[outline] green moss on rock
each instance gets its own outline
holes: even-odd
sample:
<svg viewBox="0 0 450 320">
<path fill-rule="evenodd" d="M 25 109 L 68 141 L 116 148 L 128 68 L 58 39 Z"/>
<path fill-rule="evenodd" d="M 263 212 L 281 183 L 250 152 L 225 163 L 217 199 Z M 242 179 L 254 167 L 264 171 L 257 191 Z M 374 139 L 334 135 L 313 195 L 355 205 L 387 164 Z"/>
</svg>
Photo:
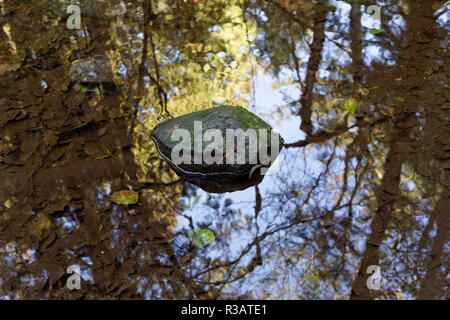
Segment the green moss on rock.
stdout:
<svg viewBox="0 0 450 320">
<path fill-rule="evenodd" d="M 279 150 L 271 150 L 272 129 L 270 125 L 256 115 L 239 106 L 225 105 L 191 113 L 161 122 L 154 129 L 152 133 L 152 138 L 155 142 L 160 153 L 178 174 L 188 179 L 195 177 L 201 180 L 202 185 L 209 184 L 205 179 L 212 179 L 213 184 L 220 180 L 221 186 L 225 183 L 232 183 L 234 187 L 242 188 L 250 183 L 248 176 L 250 172 L 254 172 L 254 167 L 271 166 L 266 160 L 260 158 L 259 147 L 260 138 L 266 141 L 267 150 L 267 154 L 273 154 L 277 155 L 283 146 L 283 141 L 281 137 L 278 146 Z M 220 129 L 224 144 L 222 148 L 226 149 L 226 133 L 227 129 L 231 129 L 235 130 L 240 129 L 244 131 L 251 129 L 255 129 L 257 141 L 256 145 L 250 143 L 246 137 L 244 144 L 245 150 L 245 163 L 227 163 L 224 159 L 230 155 L 228 150 L 223 150 L 220 156 L 224 155 L 221 161 L 210 164 L 202 163 L 182 163 L 177 165 L 171 161 L 171 153 L 174 147 L 178 145 L 181 141 L 172 141 L 172 135 L 175 130 L 180 129 L 186 129 L 190 134 L 190 141 L 183 141 L 194 155 L 194 122 L 199 120 L 202 124 L 202 137 L 208 129 Z M 250 154 L 257 156 L 257 163 L 249 162 Z M 264 137 L 260 137 L 260 129 L 266 129 Z M 237 139 L 233 141 L 236 152 L 237 143 L 242 140 Z M 211 143 L 202 141 L 203 149 Z M 249 149 L 256 146 L 257 150 L 251 150 Z M 220 190 L 231 190 L 226 188 Z M 253 178 L 257 180 L 261 178 Z"/>
</svg>

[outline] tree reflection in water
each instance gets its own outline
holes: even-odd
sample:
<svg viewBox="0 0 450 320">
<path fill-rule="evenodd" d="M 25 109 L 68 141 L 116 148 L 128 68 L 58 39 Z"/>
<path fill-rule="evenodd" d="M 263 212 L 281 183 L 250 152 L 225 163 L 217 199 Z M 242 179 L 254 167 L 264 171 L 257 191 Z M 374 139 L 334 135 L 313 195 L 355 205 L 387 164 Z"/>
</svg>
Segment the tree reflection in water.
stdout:
<svg viewBox="0 0 450 320">
<path fill-rule="evenodd" d="M 212 299 L 219 298 L 350 299 L 443 299 L 448 298 L 449 246 L 449 109 L 447 56 L 448 16 L 442 2 L 388 1 L 380 5 L 380 24 L 375 32 L 365 4 L 360 1 L 219 1 L 81 1 L 82 29 L 67 30 L 67 2 L 38 0 L 26 4 L 8 0 L 1 6 L 0 87 L 0 293 L 3 299 L 60 298 Z M 176 116 L 222 104 L 243 105 L 266 120 L 285 137 L 287 146 L 279 156 L 280 166 L 257 187 L 221 195 L 209 194 L 179 179 L 157 154 L 149 132 L 162 117 Z M 69 70 L 75 63 L 93 58 L 109 60 L 115 83 L 97 78 L 85 80 L 70 77 Z M 383 282 L 380 290 L 368 290 L 366 283 L 370 265 L 380 265 Z M 81 266 L 81 290 L 69 290 L 66 286 L 68 265 Z M 125 205 L 112 202 L 111 193 L 129 189 L 138 193 L 138 203 Z M 216 242 L 203 246 L 195 245 L 188 236 L 190 230 L 212 231 Z"/>
</svg>

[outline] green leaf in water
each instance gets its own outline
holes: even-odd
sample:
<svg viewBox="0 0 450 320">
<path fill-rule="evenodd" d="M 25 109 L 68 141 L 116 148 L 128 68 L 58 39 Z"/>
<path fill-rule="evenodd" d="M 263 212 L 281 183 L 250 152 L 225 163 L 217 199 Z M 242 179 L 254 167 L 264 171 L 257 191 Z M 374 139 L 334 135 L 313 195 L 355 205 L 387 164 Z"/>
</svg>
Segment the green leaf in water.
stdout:
<svg viewBox="0 0 450 320">
<path fill-rule="evenodd" d="M 395 97 L 393 100 L 393 102 L 394 104 L 400 102 L 404 102 L 405 100 L 405 98 L 403 97 Z"/>
<path fill-rule="evenodd" d="M 357 103 L 356 99 L 352 98 L 349 98 L 344 104 L 345 109 L 349 112 L 353 114 L 356 112 L 357 107 Z"/>
<path fill-rule="evenodd" d="M 81 85 L 80 86 L 80 91 L 81 93 L 85 93 L 90 90 L 88 88 Z"/>
<path fill-rule="evenodd" d="M 199 246 L 205 246 L 215 242 L 215 237 L 212 231 L 211 231 L 207 229 L 202 229 L 204 230 L 197 230 L 199 231 L 193 230 L 189 230 L 188 235 L 189 239 L 193 242 L 194 245 Z"/>
<path fill-rule="evenodd" d="M 382 29 L 372 29 L 367 32 L 371 34 L 373 35 L 376 35 L 384 31 L 384 29 L 380 28 Z"/>
</svg>

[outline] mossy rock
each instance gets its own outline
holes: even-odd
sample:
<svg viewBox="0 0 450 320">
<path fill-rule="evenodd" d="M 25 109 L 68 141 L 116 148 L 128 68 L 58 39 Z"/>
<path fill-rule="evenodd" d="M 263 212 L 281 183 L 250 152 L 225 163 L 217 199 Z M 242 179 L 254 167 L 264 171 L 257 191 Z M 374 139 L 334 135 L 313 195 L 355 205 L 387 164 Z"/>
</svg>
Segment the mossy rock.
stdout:
<svg viewBox="0 0 450 320">
<path fill-rule="evenodd" d="M 275 160 L 283 145 L 283 139 L 278 135 L 274 133 L 272 128 L 263 119 L 241 107 L 225 105 L 191 113 L 164 121 L 158 124 L 154 129 L 151 136 L 155 143 L 160 154 L 181 178 L 185 179 L 209 192 L 226 192 L 245 189 L 262 181 L 261 169 L 269 166 Z M 180 155 L 187 155 L 188 161 L 176 161 L 172 152 L 175 148 L 182 149 Z M 214 159 L 213 163 L 206 161 L 206 155 L 210 154 Z M 215 131 L 214 139 L 207 135 Z M 226 137 L 230 131 L 236 136 L 230 136 Z M 272 151 L 272 142 L 276 148 Z M 184 138 L 179 137 L 181 133 Z M 217 142 L 221 139 L 222 143 Z"/>
</svg>

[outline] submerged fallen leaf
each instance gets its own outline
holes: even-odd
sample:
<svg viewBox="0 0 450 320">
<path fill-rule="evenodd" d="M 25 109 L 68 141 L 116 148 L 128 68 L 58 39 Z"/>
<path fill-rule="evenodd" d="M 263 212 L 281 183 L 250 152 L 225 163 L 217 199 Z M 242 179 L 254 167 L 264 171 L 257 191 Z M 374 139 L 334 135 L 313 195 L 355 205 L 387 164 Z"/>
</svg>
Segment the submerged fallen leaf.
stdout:
<svg viewBox="0 0 450 320">
<path fill-rule="evenodd" d="M 51 227 L 51 221 L 47 215 L 43 213 L 39 212 L 35 217 L 35 218 L 33 222 L 29 227 L 29 231 L 28 229 L 29 234 L 33 235 L 41 240 L 47 237 L 50 231 Z"/>
<path fill-rule="evenodd" d="M 72 49 L 70 49 L 66 52 L 65 57 L 66 59 L 70 59 L 69 58 L 72 52 Z"/>
<path fill-rule="evenodd" d="M 72 65 L 84 60 L 86 59 L 78 59 L 71 62 Z"/>
<path fill-rule="evenodd" d="M 395 109 L 391 107 L 386 109 L 380 108 L 379 110 L 384 116 L 389 117 L 394 117 L 395 115 Z"/>
<path fill-rule="evenodd" d="M 101 159 L 106 158 L 111 156 L 111 154 L 109 150 L 103 144 L 97 143 L 87 143 L 85 146 L 85 152 L 90 156 L 91 156 L 96 159 Z"/>
<path fill-rule="evenodd" d="M 440 9 L 441 8 L 441 4 L 437 3 L 436 3 L 432 5 L 432 9 L 436 11 Z"/>
<path fill-rule="evenodd" d="M 389 108 L 388 110 L 389 114 L 392 118 L 395 116 L 395 109 L 393 108 Z"/>
<path fill-rule="evenodd" d="M 111 198 L 112 201 L 118 204 L 134 204 L 138 202 L 138 193 L 132 190 L 121 190 L 123 191 L 119 191 L 112 193 Z"/>
<path fill-rule="evenodd" d="M 370 92 L 371 91 L 367 88 L 362 88 L 358 91 L 362 94 L 361 95 L 365 96 L 369 94 Z"/>
</svg>

